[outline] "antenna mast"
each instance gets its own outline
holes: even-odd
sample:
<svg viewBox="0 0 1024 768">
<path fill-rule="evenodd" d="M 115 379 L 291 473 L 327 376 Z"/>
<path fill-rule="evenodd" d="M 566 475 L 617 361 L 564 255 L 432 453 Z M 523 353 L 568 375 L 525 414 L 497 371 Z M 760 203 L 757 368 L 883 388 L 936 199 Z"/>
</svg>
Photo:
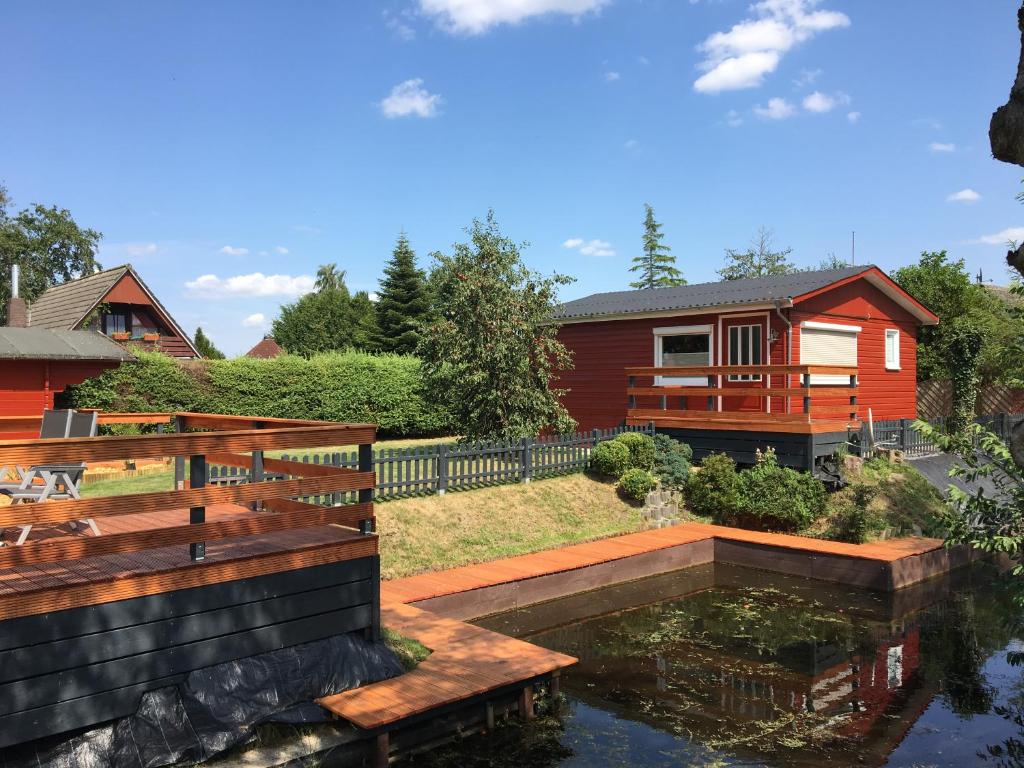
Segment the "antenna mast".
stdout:
<svg viewBox="0 0 1024 768">
<path fill-rule="evenodd" d="M 855 231 L 851 231 L 851 264 L 856 266 L 855 243 Z"/>
</svg>

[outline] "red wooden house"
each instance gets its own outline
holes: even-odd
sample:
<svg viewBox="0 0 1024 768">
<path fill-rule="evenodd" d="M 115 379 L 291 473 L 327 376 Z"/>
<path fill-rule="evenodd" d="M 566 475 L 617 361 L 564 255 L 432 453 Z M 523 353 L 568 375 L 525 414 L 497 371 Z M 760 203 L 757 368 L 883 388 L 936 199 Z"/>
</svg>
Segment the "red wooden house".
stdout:
<svg viewBox="0 0 1024 768">
<path fill-rule="evenodd" d="M 574 369 L 563 374 L 558 385 L 569 390 L 563 401 L 582 429 L 649 423 L 691 444 L 697 457 L 723 449 L 745 464 L 753 461 L 755 448 L 774 447 L 785 465 L 812 468 L 817 457 L 833 454 L 862 420 L 916 417 L 916 340 L 918 327 L 937 323 L 939 319 L 875 266 L 854 267 L 668 288 L 596 294 L 563 304 L 558 318 L 560 339 L 574 354 Z"/>
<path fill-rule="evenodd" d="M 131 342 L 142 347 L 160 351 L 172 357 L 189 359 L 201 357 L 193 342 L 156 297 L 132 266 L 128 264 L 105 270 L 50 287 L 29 307 L 27 326 L 55 330 L 95 330 L 120 342 Z"/>
</svg>

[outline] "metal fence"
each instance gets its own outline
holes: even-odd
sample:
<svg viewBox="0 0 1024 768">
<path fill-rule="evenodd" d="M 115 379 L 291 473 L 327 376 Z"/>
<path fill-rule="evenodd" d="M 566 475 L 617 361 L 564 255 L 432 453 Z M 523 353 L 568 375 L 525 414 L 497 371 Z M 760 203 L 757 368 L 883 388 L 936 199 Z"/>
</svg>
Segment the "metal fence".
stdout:
<svg viewBox="0 0 1024 768">
<path fill-rule="evenodd" d="M 933 443 L 913 428 L 914 421 L 910 419 L 875 421 L 873 425 L 874 433 L 874 443 L 879 447 L 896 449 L 903 452 L 909 457 L 918 457 L 939 453 L 939 448 Z M 999 413 L 976 417 L 977 422 L 999 435 L 1002 440 L 1007 441 L 1014 426 L 1024 420 L 1024 413 Z M 869 426 L 866 422 L 861 425 L 860 442 L 862 446 L 870 443 Z M 929 419 L 930 424 L 940 429 L 945 429 L 947 418 Z"/>
<path fill-rule="evenodd" d="M 443 493 L 506 483 L 528 482 L 532 479 L 577 472 L 586 469 L 593 446 L 602 441 L 611 439 L 624 432 L 637 432 L 654 435 L 654 423 L 644 426 L 629 426 L 556 436 L 529 438 L 513 442 L 452 443 L 401 448 L 382 448 L 374 452 L 373 462 L 377 477 L 376 500 Z M 308 463 L 353 468 L 358 467 L 358 454 L 354 451 L 281 456 L 281 458 Z M 234 467 L 209 465 L 208 483 L 233 485 L 249 482 L 248 471 Z M 352 503 L 356 493 L 337 493 L 327 497 L 307 497 L 315 503 L 326 504 Z"/>
</svg>

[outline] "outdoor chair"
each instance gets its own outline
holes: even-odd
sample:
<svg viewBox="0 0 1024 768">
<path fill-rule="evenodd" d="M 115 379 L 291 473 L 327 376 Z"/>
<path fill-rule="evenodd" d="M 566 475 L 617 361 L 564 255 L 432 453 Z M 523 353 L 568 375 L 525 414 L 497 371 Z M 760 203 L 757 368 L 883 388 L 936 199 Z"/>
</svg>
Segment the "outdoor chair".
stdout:
<svg viewBox="0 0 1024 768">
<path fill-rule="evenodd" d="M 71 425 L 73 410 L 45 410 L 42 416 L 39 439 L 62 438 L 68 437 Z M 25 472 L 24 467 L 17 466 L 13 467 L 13 472 L 17 480 L 12 482 L 5 480 L 12 468 L 7 466 L 0 466 L 0 493 L 19 488 L 24 478 Z"/>
<path fill-rule="evenodd" d="M 0 485 L 0 491 L 10 496 L 14 504 L 30 501 L 37 503 L 50 500 L 80 499 L 79 489 L 86 467 L 85 463 L 33 465 L 21 472 L 21 484 L 7 483 Z M 50 435 L 56 437 L 95 437 L 98 429 L 98 414 L 94 412 L 83 412 L 67 411 L 67 429 L 64 435 Z M 33 525 L 23 525 L 16 543 L 19 547 L 25 542 L 32 529 Z M 101 534 L 92 517 L 82 520 L 97 537 Z M 59 422 L 55 418 L 51 431 L 59 431 Z M 71 521 L 71 529 L 77 529 L 77 522 Z M 40 485 L 34 481 L 38 478 L 43 481 Z M 48 426 L 44 415 L 44 428 Z"/>
</svg>

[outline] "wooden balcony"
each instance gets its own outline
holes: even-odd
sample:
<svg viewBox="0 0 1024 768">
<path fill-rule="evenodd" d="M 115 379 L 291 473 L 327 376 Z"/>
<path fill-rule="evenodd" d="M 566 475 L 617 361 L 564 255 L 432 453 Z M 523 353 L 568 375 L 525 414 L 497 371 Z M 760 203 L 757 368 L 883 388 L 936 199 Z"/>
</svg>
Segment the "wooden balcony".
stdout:
<svg viewBox="0 0 1024 768">
<path fill-rule="evenodd" d="M 195 669 L 355 630 L 379 634 L 379 568 L 372 499 L 375 478 L 371 468 L 374 425 L 347 424 L 180 413 L 176 414 L 103 414 L 99 422 L 159 424 L 161 432 L 134 436 L 0 440 L 0 466 L 14 467 L 174 456 L 178 472 L 167 490 L 0 506 L 0 642 L 0 747 L 89 725 L 133 713 L 143 692 L 178 682 Z M 360 465 L 349 469 L 274 459 L 264 451 L 358 444 Z M 245 467 L 252 481 L 242 485 L 206 485 L 207 462 Z M 302 497 L 357 491 L 356 503 L 326 507 L 297 501 Z M 74 522 L 93 518 L 100 535 Z M 23 545 L 15 544 L 24 526 L 33 526 Z"/>
<path fill-rule="evenodd" d="M 858 368 L 846 366 L 797 365 L 749 366 L 635 367 L 626 369 L 628 406 L 626 421 L 630 426 L 654 422 L 657 427 L 779 433 L 809 434 L 843 432 L 858 425 L 857 384 Z M 704 379 L 706 384 L 685 385 L 663 384 L 661 379 Z M 827 376 L 831 380 L 842 378 L 844 383 L 812 384 L 816 376 Z"/>
</svg>

